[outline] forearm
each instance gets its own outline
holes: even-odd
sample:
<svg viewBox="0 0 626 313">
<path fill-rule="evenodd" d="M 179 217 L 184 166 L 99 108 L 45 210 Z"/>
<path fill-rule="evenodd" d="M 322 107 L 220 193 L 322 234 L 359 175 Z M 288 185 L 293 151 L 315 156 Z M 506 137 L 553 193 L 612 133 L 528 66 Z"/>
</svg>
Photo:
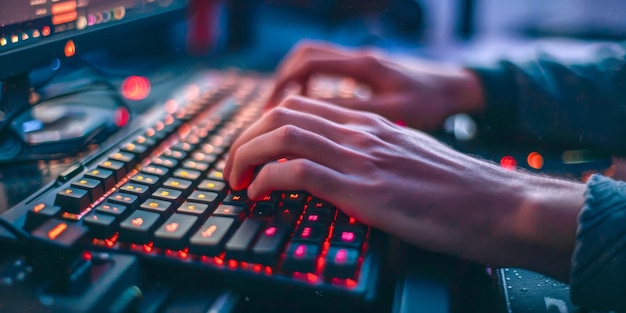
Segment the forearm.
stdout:
<svg viewBox="0 0 626 313">
<path fill-rule="evenodd" d="M 498 253 L 503 258 L 502 263 L 509 266 L 522 267 L 546 274 L 565 282 L 568 282 L 571 265 L 571 259 L 575 243 L 578 215 L 583 206 L 585 188 L 585 184 L 537 176 L 523 175 L 518 182 L 514 183 L 517 187 L 519 198 L 518 203 L 508 216 L 508 225 L 504 224 L 507 229 L 501 229 L 504 238 L 502 251 L 507 251 L 507 246 L 510 253 Z"/>
</svg>

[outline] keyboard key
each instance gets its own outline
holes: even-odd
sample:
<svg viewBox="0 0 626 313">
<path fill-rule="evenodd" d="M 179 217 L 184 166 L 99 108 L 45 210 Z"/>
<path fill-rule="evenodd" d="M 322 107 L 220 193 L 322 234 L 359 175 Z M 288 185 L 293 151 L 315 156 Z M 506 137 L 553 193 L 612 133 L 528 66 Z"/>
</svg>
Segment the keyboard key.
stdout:
<svg viewBox="0 0 626 313">
<path fill-rule="evenodd" d="M 126 143 L 126 144 L 121 145 L 120 150 L 127 153 L 131 153 L 135 155 L 136 159 L 140 160 L 144 158 L 148 155 L 149 151 L 149 150 L 148 146 L 136 143 Z"/>
<path fill-rule="evenodd" d="M 60 206 L 55 206 L 42 203 L 38 203 L 29 208 L 27 214 L 24 228 L 27 230 L 32 230 L 38 227 L 46 221 L 60 214 L 61 210 Z"/>
<path fill-rule="evenodd" d="M 224 216 L 233 218 L 239 222 L 243 220 L 243 219 L 247 214 L 247 210 L 243 207 L 239 205 L 228 205 L 222 204 L 217 207 L 213 213 L 214 216 Z"/>
<path fill-rule="evenodd" d="M 108 201 L 114 204 L 120 204 L 125 206 L 131 209 L 135 209 L 139 204 L 140 200 L 139 200 L 138 196 L 119 192 L 116 192 L 109 196 Z"/>
<path fill-rule="evenodd" d="M 224 181 L 224 176 L 222 171 L 212 170 L 211 170 L 208 175 L 207 177 L 212 180 Z"/>
<path fill-rule="evenodd" d="M 180 204 L 183 200 L 181 191 L 168 188 L 158 188 L 152 195 L 153 198 L 155 198 L 171 202 L 175 204 L 176 205 Z"/>
<path fill-rule="evenodd" d="M 253 208 L 252 210 L 251 217 L 262 218 L 272 217 L 275 216 L 277 209 L 276 210 L 276 205 L 268 201 L 261 201 L 255 203 Z"/>
<path fill-rule="evenodd" d="M 329 232 L 328 228 L 318 224 L 300 224 L 295 233 L 293 239 L 295 241 L 305 241 L 320 244 L 327 238 Z"/>
<path fill-rule="evenodd" d="M 192 183 L 191 181 L 179 178 L 175 178 L 171 177 L 173 178 L 169 178 L 164 182 L 163 187 L 165 187 L 182 191 L 182 194 L 185 195 L 189 194 L 192 190 Z"/>
<path fill-rule="evenodd" d="M 196 170 L 201 172 L 205 172 L 209 167 L 209 163 L 201 162 L 197 162 L 193 160 L 186 160 L 185 162 L 184 160 L 182 167 L 185 168 L 192 170 Z"/>
<path fill-rule="evenodd" d="M 160 227 L 156 231 L 154 235 L 154 245 L 157 247 L 179 250 L 185 248 L 187 244 L 186 240 L 188 233 L 198 220 L 197 217 L 189 215 L 175 213 Z"/>
<path fill-rule="evenodd" d="M 328 214 L 324 212 L 318 212 L 316 213 L 307 213 L 303 216 L 302 223 L 307 224 L 317 224 L 322 225 L 325 227 L 329 227 L 333 219 L 333 217 Z"/>
<path fill-rule="evenodd" d="M 120 223 L 119 239 L 120 241 L 138 244 L 143 244 L 147 243 L 151 240 L 152 234 L 160 217 L 160 214 L 141 210 L 137 210 L 130 215 L 130 216 Z"/>
<path fill-rule="evenodd" d="M 197 189 L 202 190 L 215 192 L 221 194 L 225 191 L 227 186 L 225 182 L 223 182 L 212 180 L 203 180 L 197 187 Z"/>
<path fill-rule="evenodd" d="M 125 216 L 127 212 L 127 207 L 124 205 L 113 203 L 108 202 L 104 202 L 95 207 L 95 211 L 107 214 L 114 216 L 118 218 Z"/>
<path fill-rule="evenodd" d="M 191 157 L 193 161 L 200 163 L 206 163 L 210 164 L 214 162 L 217 158 L 215 155 L 203 153 L 201 152 L 194 152 Z"/>
<path fill-rule="evenodd" d="M 184 202 L 177 210 L 178 213 L 182 213 L 196 215 L 202 215 L 206 212 L 209 212 L 208 207 L 209 207 L 207 204 L 191 202 Z"/>
<path fill-rule="evenodd" d="M 172 159 L 174 159 L 180 162 L 182 160 L 187 156 L 187 153 L 182 151 L 168 149 L 161 155 L 163 156 Z"/>
<path fill-rule="evenodd" d="M 196 254 L 211 256 L 214 256 L 220 253 L 225 242 L 234 228 L 235 224 L 235 220 L 231 218 L 225 217 L 213 216 L 208 219 L 194 235 L 190 239 L 190 252 Z"/>
<path fill-rule="evenodd" d="M 84 217 L 83 221 L 84 225 L 88 227 L 92 236 L 99 239 L 109 238 L 113 235 L 116 229 L 115 226 L 115 222 L 116 218 L 114 216 L 102 213 L 97 211 L 93 211 Z"/>
<path fill-rule="evenodd" d="M 161 156 L 161 157 L 154 158 L 152 161 L 152 164 L 170 169 L 171 169 L 175 168 L 178 164 L 178 160 Z"/>
<path fill-rule="evenodd" d="M 150 195 L 150 191 L 148 186 L 143 185 L 130 182 L 131 183 L 127 183 L 120 187 L 120 191 L 137 196 L 140 202 L 144 200 Z"/>
<path fill-rule="evenodd" d="M 225 258 L 243 260 L 247 257 L 252 244 L 263 224 L 261 221 L 253 219 L 246 219 L 239 227 L 230 239 L 225 243 Z"/>
<path fill-rule="evenodd" d="M 322 212 L 327 212 L 326 214 L 333 216 L 335 215 L 336 209 L 336 208 L 329 203 L 325 201 L 318 198 L 314 198 L 309 201 L 307 209 L 307 212 L 313 213 Z"/>
<path fill-rule="evenodd" d="M 286 242 L 289 234 L 289 230 L 286 226 L 278 225 L 271 225 L 266 227 L 262 230 L 259 238 L 252 248 L 252 255 L 250 261 L 256 263 L 267 265 L 272 265 L 276 264 Z"/>
<path fill-rule="evenodd" d="M 319 245 L 309 243 L 291 242 L 288 248 L 282 266 L 283 270 L 295 272 L 315 272 L 318 258 L 321 251 Z"/>
<path fill-rule="evenodd" d="M 60 206 L 63 211 L 69 213 L 76 214 L 80 214 L 84 210 L 90 205 L 89 193 L 85 190 L 71 187 L 62 190 L 57 193 L 55 201 L 55 205 Z"/>
<path fill-rule="evenodd" d="M 113 171 L 105 169 L 103 169 L 97 168 L 99 169 L 94 169 L 87 172 L 85 175 L 86 178 L 92 178 L 101 181 L 105 191 L 105 193 L 111 189 L 115 186 L 115 177 Z"/>
<path fill-rule="evenodd" d="M 197 190 L 192 193 L 188 198 L 189 201 L 204 203 L 208 205 L 212 209 L 216 207 L 219 203 L 219 194 L 213 192 Z"/>
<path fill-rule="evenodd" d="M 326 266 L 324 270 L 324 276 L 329 277 L 335 277 L 343 279 L 351 278 L 355 278 L 358 265 L 359 251 L 353 248 L 337 247 L 331 245 L 326 256 Z"/>
<path fill-rule="evenodd" d="M 302 214 L 304 208 L 303 204 L 290 203 L 286 204 L 281 204 L 275 217 L 274 222 L 281 224 L 288 226 L 292 228 L 299 219 Z"/>
<path fill-rule="evenodd" d="M 125 165 L 126 172 L 130 172 L 134 167 L 137 163 L 136 159 L 134 154 L 120 151 L 120 152 L 111 153 L 108 159 L 118 161 L 124 163 Z"/>
<path fill-rule="evenodd" d="M 159 213 L 168 213 L 171 209 L 173 207 L 171 202 L 167 201 L 150 198 L 143 202 L 140 206 L 140 208 L 145 210 L 147 211 L 151 211 Z"/>
<path fill-rule="evenodd" d="M 151 147 L 155 147 L 157 143 L 156 142 L 153 138 L 149 138 L 145 136 L 137 136 L 133 143 L 138 145 L 142 145 L 150 148 Z"/>
<path fill-rule="evenodd" d="M 196 181 L 201 177 L 202 173 L 198 171 L 186 169 L 179 169 L 174 172 L 173 176 L 176 177 L 192 181 Z"/>
<path fill-rule="evenodd" d="M 346 227 L 337 227 L 333 230 L 333 234 L 331 240 L 331 244 L 338 245 L 354 247 L 359 248 L 362 244 L 365 238 L 365 232 L 362 228 L 345 226 Z"/>
<path fill-rule="evenodd" d="M 77 224 L 54 218 L 45 222 L 31 233 L 34 239 L 35 238 L 43 240 L 49 243 L 53 243 L 58 246 L 67 249 L 76 247 L 88 232 L 87 228 Z"/>
<path fill-rule="evenodd" d="M 176 150 L 186 152 L 190 152 L 194 150 L 196 146 L 189 143 L 183 142 L 179 142 L 172 146 L 173 151 L 174 150 Z"/>
<path fill-rule="evenodd" d="M 243 191 L 232 191 L 227 195 L 223 201 L 224 204 L 232 204 L 239 205 L 243 206 L 247 208 L 249 207 L 250 202 L 248 198 L 247 193 L 244 189 Z"/>
<path fill-rule="evenodd" d="M 304 192 L 286 192 L 283 199 L 283 203 L 287 203 L 291 202 L 296 203 L 303 204 L 306 202 L 307 198 L 307 194 Z"/>
<path fill-rule="evenodd" d="M 143 168 L 142 168 L 141 172 L 151 175 L 159 177 L 159 179 L 163 180 L 169 177 L 169 169 L 168 169 L 164 167 L 153 165 L 149 165 Z"/>
<path fill-rule="evenodd" d="M 139 173 L 135 175 L 130 179 L 131 182 L 136 183 L 143 185 L 148 186 L 151 191 L 153 191 L 158 185 L 160 181 L 159 177 L 147 174 L 141 173 Z"/>
<path fill-rule="evenodd" d="M 99 180 L 90 178 L 82 178 L 70 184 L 73 187 L 86 190 L 88 192 L 90 200 L 93 202 L 99 199 L 104 193 L 104 189 L 103 185 Z"/>
<path fill-rule="evenodd" d="M 109 159 L 98 164 L 99 169 L 100 168 L 109 170 L 113 172 L 113 178 L 114 176 L 116 182 L 118 182 L 124 178 L 126 176 L 127 172 L 126 168 L 124 163 L 119 161 Z"/>
</svg>

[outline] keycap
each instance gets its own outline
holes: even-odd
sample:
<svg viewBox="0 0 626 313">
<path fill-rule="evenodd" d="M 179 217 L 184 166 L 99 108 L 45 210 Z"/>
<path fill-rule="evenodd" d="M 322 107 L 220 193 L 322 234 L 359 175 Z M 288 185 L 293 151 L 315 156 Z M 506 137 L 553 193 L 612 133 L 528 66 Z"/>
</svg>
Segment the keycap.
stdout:
<svg viewBox="0 0 626 313">
<path fill-rule="evenodd" d="M 218 206 L 215 210 L 212 215 L 217 216 L 224 216 L 233 218 L 239 222 L 243 220 L 243 219 L 247 214 L 247 210 L 243 207 L 239 205 L 229 205 L 223 204 Z"/>
<path fill-rule="evenodd" d="M 254 219 L 246 219 L 239 227 L 225 245 L 225 257 L 231 259 L 236 259 L 241 260 L 246 258 L 253 242 L 257 234 L 263 225 L 262 221 Z"/>
<path fill-rule="evenodd" d="M 208 180 L 203 180 L 199 185 L 198 183 L 197 189 L 202 190 L 215 192 L 221 194 L 226 190 L 226 183 L 220 181 L 210 180 L 206 179 Z"/>
<path fill-rule="evenodd" d="M 178 213 L 182 213 L 194 215 L 202 215 L 205 213 L 210 212 L 209 207 L 207 204 L 191 202 L 184 202 L 177 210 Z"/>
<path fill-rule="evenodd" d="M 336 211 L 336 208 L 329 203 L 325 201 L 318 198 L 313 198 L 308 202 L 307 212 L 313 213 L 324 212 L 330 216 L 334 216 Z"/>
<path fill-rule="evenodd" d="M 270 202 L 266 201 L 255 202 L 253 209 L 252 210 L 251 217 L 264 218 L 269 217 L 273 217 L 276 213 L 276 205 Z"/>
<path fill-rule="evenodd" d="M 232 191 L 227 195 L 223 201 L 224 204 L 232 204 L 239 205 L 243 206 L 247 208 L 249 207 L 250 201 L 248 198 L 246 191 L 245 190 L 243 191 Z"/>
<path fill-rule="evenodd" d="M 296 242 L 291 242 L 287 250 L 282 266 L 283 270 L 295 272 L 315 272 L 318 258 L 321 252 L 320 247 L 316 244 Z"/>
<path fill-rule="evenodd" d="M 293 241 L 303 241 L 315 243 L 320 244 L 327 238 L 329 231 L 328 227 L 322 225 L 316 224 L 300 224 L 296 230 L 293 237 Z"/>
<path fill-rule="evenodd" d="M 104 193 L 104 187 L 100 180 L 85 177 L 72 182 L 71 186 L 76 188 L 83 189 L 87 191 L 91 202 L 95 201 L 102 197 Z"/>
<path fill-rule="evenodd" d="M 163 184 L 163 187 L 179 190 L 181 191 L 183 196 L 187 195 L 188 194 L 192 191 L 192 183 L 191 181 L 179 178 L 171 177 L 172 178 L 168 178 Z"/>
<path fill-rule="evenodd" d="M 190 144 L 185 142 L 179 142 L 174 145 L 173 145 L 171 149 L 187 152 L 193 151 L 195 149 L 195 145 Z"/>
<path fill-rule="evenodd" d="M 290 203 L 288 202 L 300 203 L 302 204 L 306 202 L 307 198 L 307 194 L 304 192 L 286 192 L 283 199 L 283 203 Z"/>
<path fill-rule="evenodd" d="M 90 205 L 90 201 L 88 192 L 86 190 L 70 187 L 62 190 L 57 193 L 55 201 L 55 205 L 60 206 L 63 211 L 74 214 L 80 214 L 84 210 Z"/>
<path fill-rule="evenodd" d="M 102 162 L 98 164 L 99 169 L 100 168 L 109 170 L 113 172 L 113 178 L 114 176 L 116 182 L 118 182 L 127 175 L 127 171 L 124 163 L 119 161 L 109 159 Z"/>
<path fill-rule="evenodd" d="M 208 219 L 194 235 L 190 239 L 190 252 L 196 254 L 211 256 L 214 256 L 220 253 L 226 240 L 234 228 L 235 224 L 234 218 L 213 216 Z"/>
<path fill-rule="evenodd" d="M 130 194 L 118 192 L 116 192 L 112 194 L 107 198 L 107 201 L 116 204 L 120 204 L 132 209 L 135 209 L 139 204 L 140 200 L 139 200 L 138 196 Z"/>
<path fill-rule="evenodd" d="M 202 173 L 198 171 L 181 168 L 182 169 L 177 169 L 173 174 L 173 176 L 179 178 L 189 180 L 194 182 L 198 180 L 202 174 Z"/>
<path fill-rule="evenodd" d="M 114 152 L 109 155 L 109 159 L 121 162 L 126 165 L 125 166 L 126 172 L 130 172 L 134 167 L 137 163 L 136 159 L 134 154 L 126 152 L 120 151 L 118 152 Z"/>
<path fill-rule="evenodd" d="M 95 211 L 111 215 L 116 217 L 116 219 L 124 216 L 128 213 L 127 208 L 125 205 L 107 202 L 103 202 L 95 207 Z"/>
<path fill-rule="evenodd" d="M 154 158 L 152 161 L 152 164 L 170 169 L 171 169 L 175 168 L 178 164 L 178 160 L 161 156 L 161 157 Z"/>
<path fill-rule="evenodd" d="M 113 171 L 110 170 L 97 168 L 89 171 L 85 174 L 86 179 L 87 178 L 92 178 L 101 181 L 105 191 L 106 192 L 113 188 L 115 185 L 115 177 Z"/>
<path fill-rule="evenodd" d="M 134 183 L 136 183 L 147 186 L 149 187 L 150 191 L 153 191 L 159 184 L 160 180 L 158 176 L 151 175 L 142 173 L 139 173 L 131 177 L 130 181 Z"/>
<path fill-rule="evenodd" d="M 175 205 L 176 205 L 180 204 L 183 200 L 181 191 L 172 189 L 170 188 L 158 188 L 152 195 L 153 198 L 159 199 L 171 202 Z"/>
<path fill-rule="evenodd" d="M 137 159 L 143 159 L 148 155 L 149 151 L 149 150 L 148 146 L 137 143 L 126 143 L 126 144 L 121 145 L 120 150 L 125 152 L 134 154 L 135 155 Z"/>
<path fill-rule="evenodd" d="M 277 262 L 283 247 L 288 239 L 289 229 L 283 225 L 269 225 L 262 230 L 258 239 L 252 249 L 252 255 L 249 262 L 252 262 L 267 265 L 273 265 Z"/>
<path fill-rule="evenodd" d="M 349 246 L 357 248 L 361 246 L 365 238 L 365 232 L 362 228 L 345 226 L 346 227 L 335 227 L 331 239 L 331 243 L 337 245 Z"/>
<path fill-rule="evenodd" d="M 196 152 L 192 153 L 191 158 L 194 162 L 212 164 L 210 163 L 216 162 L 214 161 L 218 158 L 214 155 L 200 152 Z"/>
<path fill-rule="evenodd" d="M 331 223 L 333 219 L 333 217 L 323 212 L 313 213 L 308 213 L 308 212 L 303 216 L 302 221 L 302 223 L 309 224 L 317 224 L 322 225 L 326 227 L 330 226 Z"/>
<path fill-rule="evenodd" d="M 120 223 L 119 239 L 120 241 L 138 244 L 144 244 L 150 241 L 157 223 L 160 218 L 160 214 L 141 210 L 137 210 Z"/>
<path fill-rule="evenodd" d="M 198 171 L 205 172 L 209 167 L 209 163 L 201 162 L 197 162 L 193 160 L 187 160 L 183 162 L 182 167 L 185 168 Z"/>
<path fill-rule="evenodd" d="M 151 211 L 156 212 L 161 214 L 166 213 L 168 213 L 173 207 L 172 203 L 168 201 L 161 200 L 150 198 L 149 198 L 140 205 L 140 208 L 145 210 L 147 211 Z"/>
<path fill-rule="evenodd" d="M 33 237 L 58 246 L 64 248 L 72 248 L 76 247 L 88 232 L 87 228 L 77 224 L 55 218 L 53 218 L 45 222 L 31 233 Z"/>
<path fill-rule="evenodd" d="M 331 245 L 326 256 L 324 275 L 326 277 L 335 277 L 343 279 L 354 278 L 358 267 L 359 251 L 353 248 L 339 247 L 333 246 Z"/>
<path fill-rule="evenodd" d="M 139 202 L 140 202 L 146 199 L 150 194 L 150 188 L 147 186 L 131 182 L 129 182 L 120 187 L 120 191 L 125 193 L 130 194 L 137 196 Z"/>
<path fill-rule="evenodd" d="M 212 169 L 206 177 L 212 180 L 224 181 L 224 177 L 223 172 Z"/>
<path fill-rule="evenodd" d="M 114 233 L 116 229 L 115 226 L 115 216 L 110 215 L 106 214 L 96 211 L 92 211 L 83 218 L 83 224 L 89 228 L 90 233 L 93 237 L 102 239 L 106 238 L 110 238 Z"/>
<path fill-rule="evenodd" d="M 170 159 L 174 159 L 180 162 L 182 160 L 186 158 L 187 154 L 188 153 L 181 151 L 168 149 L 161 155 Z"/>
<path fill-rule="evenodd" d="M 198 220 L 197 217 L 189 215 L 175 213 L 160 227 L 154 232 L 154 245 L 157 247 L 179 250 L 185 248 L 187 244 L 186 239 L 189 232 Z"/>
<path fill-rule="evenodd" d="M 160 166 L 154 165 L 149 165 L 143 168 L 142 168 L 141 172 L 151 175 L 159 177 L 159 179 L 164 180 L 168 178 L 170 173 L 169 174 L 169 169 Z"/>
<path fill-rule="evenodd" d="M 61 208 L 58 206 L 49 205 L 44 203 L 38 203 L 31 206 L 28 211 L 24 227 L 27 230 L 32 230 L 38 227 L 46 221 L 60 214 Z"/>
<path fill-rule="evenodd" d="M 196 190 L 188 197 L 188 200 L 194 202 L 198 202 L 203 203 L 208 205 L 210 209 L 212 209 L 216 208 L 219 203 L 219 194 L 212 192 L 208 191 Z"/>
<path fill-rule="evenodd" d="M 285 204 L 281 204 L 276 215 L 274 219 L 275 222 L 292 227 L 295 226 L 295 222 L 299 220 L 304 208 L 304 204 L 290 203 Z"/>
</svg>

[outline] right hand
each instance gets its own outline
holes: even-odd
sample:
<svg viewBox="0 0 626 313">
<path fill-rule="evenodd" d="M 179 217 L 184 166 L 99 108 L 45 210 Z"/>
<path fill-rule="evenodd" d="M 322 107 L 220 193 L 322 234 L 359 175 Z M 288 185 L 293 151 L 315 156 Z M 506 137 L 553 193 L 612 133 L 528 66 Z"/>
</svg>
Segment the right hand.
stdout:
<svg viewBox="0 0 626 313">
<path fill-rule="evenodd" d="M 324 100 L 349 108 L 377 113 L 392 121 L 401 121 L 414 128 L 425 130 L 434 130 L 441 127 L 446 118 L 453 114 L 467 112 L 477 112 L 483 110 L 482 88 L 476 77 L 469 71 L 460 67 L 428 62 L 415 59 L 404 59 L 400 62 L 391 60 L 391 57 L 373 50 L 347 50 L 324 43 L 304 42 L 297 45 L 289 54 L 278 68 L 275 88 L 267 107 L 275 107 L 282 99 L 284 89 L 289 85 L 295 83 L 300 85 L 303 95 L 308 96 L 307 84 L 313 75 L 318 74 L 349 76 L 372 89 L 372 97 L 366 100 L 341 98 Z"/>
</svg>

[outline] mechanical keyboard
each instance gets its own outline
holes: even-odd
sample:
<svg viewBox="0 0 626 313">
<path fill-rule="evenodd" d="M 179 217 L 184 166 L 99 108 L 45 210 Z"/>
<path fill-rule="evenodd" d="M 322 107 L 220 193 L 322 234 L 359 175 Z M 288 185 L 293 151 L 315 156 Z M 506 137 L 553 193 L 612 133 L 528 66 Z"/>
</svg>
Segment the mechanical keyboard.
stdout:
<svg viewBox="0 0 626 313">
<path fill-rule="evenodd" d="M 262 114 L 263 106 L 271 90 L 271 81 L 259 76 L 212 72 L 204 74 L 155 109 L 147 113 L 134 129 L 104 150 L 69 168 L 53 184 L 19 204 L 13 223 L 30 234 L 34 249 L 47 256 L 71 252 L 89 257 L 89 251 L 133 254 L 155 264 L 173 269 L 188 268 L 225 277 L 236 286 L 282 286 L 288 291 L 298 290 L 322 292 L 361 299 L 371 300 L 377 286 L 386 240 L 384 236 L 346 215 L 323 199 L 323 195 L 311 195 L 301 191 L 275 191 L 260 201 L 254 202 L 248 199 L 245 191 L 230 190 L 222 174 L 229 146 L 238 135 Z M 353 85 L 348 84 L 340 88 L 343 94 L 351 94 Z"/>
</svg>

